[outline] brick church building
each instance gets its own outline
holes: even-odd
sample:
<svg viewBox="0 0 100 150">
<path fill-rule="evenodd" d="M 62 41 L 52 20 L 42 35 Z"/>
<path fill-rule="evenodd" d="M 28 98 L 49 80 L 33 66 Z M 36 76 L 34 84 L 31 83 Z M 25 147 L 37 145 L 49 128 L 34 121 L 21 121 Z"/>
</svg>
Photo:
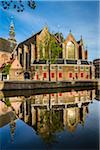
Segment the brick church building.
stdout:
<svg viewBox="0 0 100 150">
<path fill-rule="evenodd" d="M 24 77 L 27 78 L 34 80 L 57 81 L 63 81 L 77 79 L 81 80 L 85 80 L 94 79 L 94 68 L 93 64 L 88 61 L 88 53 L 87 49 L 84 48 L 84 45 L 82 37 L 81 38 L 79 41 L 76 41 L 74 37 L 71 32 L 70 32 L 65 40 L 61 41 L 61 36 L 59 36 L 53 35 L 57 43 L 59 44 L 62 50 L 60 54 L 58 56 L 56 60 L 52 63 L 51 64 L 50 57 L 46 57 L 51 54 L 48 52 L 51 50 L 46 51 L 45 46 L 42 49 L 42 55 L 41 57 L 40 42 L 41 41 L 43 45 L 44 43 L 44 37 L 47 37 L 52 35 L 48 30 L 48 27 L 44 27 L 42 30 L 34 35 L 33 35 L 24 41 L 18 44 L 18 45 L 15 52 L 18 57 L 18 59 L 24 70 Z"/>
</svg>

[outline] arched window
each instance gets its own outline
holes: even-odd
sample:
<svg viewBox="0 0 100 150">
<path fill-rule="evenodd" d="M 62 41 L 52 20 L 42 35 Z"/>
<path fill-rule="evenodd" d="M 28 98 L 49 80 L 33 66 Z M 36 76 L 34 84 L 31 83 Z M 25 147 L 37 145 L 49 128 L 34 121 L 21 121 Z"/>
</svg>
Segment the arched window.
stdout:
<svg viewBox="0 0 100 150">
<path fill-rule="evenodd" d="M 70 41 L 69 41 L 66 46 L 66 49 L 68 57 L 66 58 L 71 59 L 75 59 L 75 47 L 74 43 L 73 43 Z"/>
</svg>

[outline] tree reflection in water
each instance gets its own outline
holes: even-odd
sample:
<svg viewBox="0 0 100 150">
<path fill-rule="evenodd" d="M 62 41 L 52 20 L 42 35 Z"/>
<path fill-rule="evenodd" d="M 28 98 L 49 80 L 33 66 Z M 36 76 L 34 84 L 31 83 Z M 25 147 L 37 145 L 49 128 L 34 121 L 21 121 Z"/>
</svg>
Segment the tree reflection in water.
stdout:
<svg viewBox="0 0 100 150">
<path fill-rule="evenodd" d="M 16 118 L 21 118 L 24 122 L 33 127 L 37 134 L 42 137 L 43 140 L 47 143 L 57 142 L 56 139 L 56 133 L 63 132 L 61 131 L 67 130 L 70 132 L 74 132 L 76 129 L 78 124 L 84 125 L 87 113 L 89 113 L 88 108 L 89 103 L 91 103 L 95 96 L 95 91 L 94 89 L 92 90 L 74 91 L 74 90 L 70 92 L 54 93 L 48 94 L 35 95 L 31 95 L 28 97 L 21 96 L 17 97 L 9 97 L 9 99 L 1 99 L 2 103 L 0 103 L 2 109 L 0 109 L 0 112 L 2 115 L 12 111 L 15 117 L 10 116 L 10 121 L 9 119 L 12 140 L 13 142 L 14 132 L 14 131 L 16 127 L 16 121 L 15 123 Z M 3 107 L 4 103 L 7 107 L 7 111 L 3 111 Z"/>
</svg>

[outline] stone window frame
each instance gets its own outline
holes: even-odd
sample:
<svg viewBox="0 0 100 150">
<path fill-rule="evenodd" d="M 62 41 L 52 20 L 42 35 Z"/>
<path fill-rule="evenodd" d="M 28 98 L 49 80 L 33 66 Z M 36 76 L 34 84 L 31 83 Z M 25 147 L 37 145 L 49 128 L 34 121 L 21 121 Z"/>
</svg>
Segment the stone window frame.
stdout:
<svg viewBox="0 0 100 150">
<path fill-rule="evenodd" d="M 39 68 L 39 66 L 37 64 L 35 67 L 35 70 L 38 70 Z"/>
<path fill-rule="evenodd" d="M 42 66 L 43 71 L 44 70 L 47 70 L 47 66 L 45 65 L 46 66 Z"/>
<path fill-rule="evenodd" d="M 84 78 L 84 72 L 81 72 L 80 75 L 81 78 Z"/>
<path fill-rule="evenodd" d="M 62 93 L 59 93 L 60 98 L 62 95 Z"/>
<path fill-rule="evenodd" d="M 74 70 L 77 71 L 78 71 L 78 66 L 74 66 Z M 77 67 L 77 68 L 76 69 L 76 67 Z"/>
<path fill-rule="evenodd" d="M 83 71 L 84 71 L 84 66 L 80 66 L 80 70 Z"/>
<path fill-rule="evenodd" d="M 72 79 L 73 77 L 73 72 L 69 72 L 68 75 L 69 79 Z M 69 76 L 72 75 L 72 77 Z"/>
<path fill-rule="evenodd" d="M 45 78 L 47 78 L 47 73 L 45 71 L 43 74 L 43 78 L 47 79 Z"/>
<path fill-rule="evenodd" d="M 63 76 L 62 72 L 59 72 L 59 78 L 62 78 Z"/>
<path fill-rule="evenodd" d="M 50 66 L 50 70 L 55 70 L 55 66 Z"/>
<path fill-rule="evenodd" d="M 89 71 L 89 66 L 86 66 L 85 69 L 85 71 Z"/>
<path fill-rule="evenodd" d="M 64 68 L 62 66 L 58 66 L 58 70 L 62 70 Z"/>
<path fill-rule="evenodd" d="M 55 78 L 55 75 L 53 71 L 51 74 L 51 78 Z"/>
</svg>

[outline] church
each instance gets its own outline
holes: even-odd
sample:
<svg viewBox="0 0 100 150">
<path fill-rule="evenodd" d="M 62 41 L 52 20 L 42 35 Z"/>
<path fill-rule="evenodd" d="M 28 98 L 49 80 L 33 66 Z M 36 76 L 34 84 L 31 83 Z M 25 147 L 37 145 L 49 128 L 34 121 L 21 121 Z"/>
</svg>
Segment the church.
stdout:
<svg viewBox="0 0 100 150">
<path fill-rule="evenodd" d="M 63 35 L 60 33 L 55 33 L 57 34 L 50 33 L 48 27 L 46 26 L 38 32 L 30 37 L 23 41 L 18 44 L 15 38 L 15 33 L 14 26 L 13 22 L 11 22 L 9 34 L 9 38 L 8 39 L 0 38 L 0 71 L 2 75 L 4 74 L 3 70 L 5 66 L 10 65 L 9 80 L 21 80 L 28 79 L 36 81 L 57 81 L 78 80 L 87 80 L 94 79 L 95 77 L 95 69 L 93 63 L 89 62 L 88 59 L 88 52 L 87 48 L 85 49 L 83 40 L 82 35 L 79 41 L 76 41 L 75 37 L 73 35 L 70 31 L 66 39 L 64 39 Z"/>
<path fill-rule="evenodd" d="M 87 80 L 94 79 L 94 68 L 93 64 L 88 61 L 88 50 L 84 48 L 84 43 L 82 37 L 81 37 L 79 41 L 76 41 L 75 38 L 71 32 L 71 30 L 69 33 L 66 39 L 62 38 L 64 37 L 58 33 L 59 34 L 51 34 L 49 31 L 47 26 L 42 29 L 42 30 L 35 34 L 30 37 L 24 41 L 18 44 L 17 48 L 16 49 L 16 54 L 18 57 L 18 59 L 24 70 L 24 76 L 25 80 L 26 78 L 34 80 L 38 80 L 43 81 L 41 80 L 48 81 L 63 81 L 76 79 L 79 80 Z M 57 53 L 51 49 L 53 49 L 48 46 L 48 48 L 46 48 L 46 44 L 48 41 L 48 39 L 50 39 L 53 37 L 55 40 L 55 42 L 61 49 L 60 53 L 59 51 L 56 58 L 52 63 L 52 52 L 55 53 Z M 49 42 L 49 46 L 50 44 L 50 40 Z M 41 47 L 42 44 L 42 49 Z"/>
</svg>

